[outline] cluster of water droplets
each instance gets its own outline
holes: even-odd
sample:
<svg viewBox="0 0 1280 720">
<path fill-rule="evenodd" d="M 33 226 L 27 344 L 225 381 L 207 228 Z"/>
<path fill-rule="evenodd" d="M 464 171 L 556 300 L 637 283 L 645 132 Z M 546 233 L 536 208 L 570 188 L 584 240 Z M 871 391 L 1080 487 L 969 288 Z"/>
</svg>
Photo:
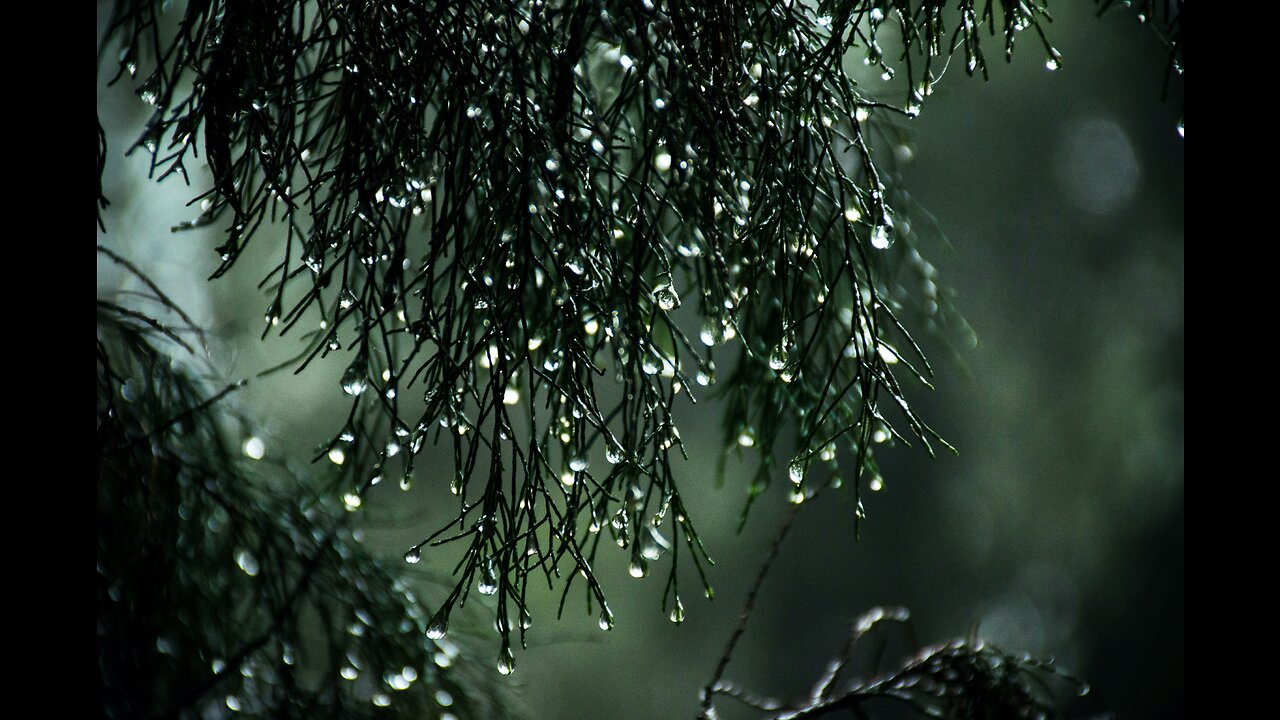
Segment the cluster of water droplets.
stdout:
<svg viewBox="0 0 1280 720">
<path fill-rule="evenodd" d="M 629 82 L 641 83 L 639 118 L 683 118 L 681 87 L 664 87 L 649 58 L 624 42 L 605 42 L 571 69 L 583 92 L 572 99 L 573 124 L 566 143 L 534 149 L 524 160 L 530 197 L 513 213 L 495 213 L 484 230 L 465 239 L 495 250 L 485 258 L 449 257 L 460 269 L 449 283 L 418 292 L 423 311 L 382 288 L 343 282 L 333 313 L 320 324 L 328 351 L 339 352 L 345 342 L 355 353 L 341 374 L 340 389 L 362 407 L 397 407 L 414 372 L 367 341 L 370 330 L 381 322 L 416 340 L 425 352 L 474 340 L 469 336 L 447 337 L 425 317 L 433 304 L 448 304 L 486 334 L 455 368 L 449 358 L 450 379 L 422 392 L 433 413 L 422 424 L 440 423 L 446 440 L 508 449 L 517 442 L 509 426 L 483 438 L 485 407 L 462 389 L 495 380 L 484 392 L 493 413 L 548 407 L 535 426 L 545 450 L 548 490 L 565 498 L 589 492 L 611 468 L 641 467 L 680 444 L 679 431 L 671 420 L 652 421 L 646 441 L 620 440 L 594 426 L 605 412 L 561 389 L 600 369 L 625 382 L 628 401 L 643 405 L 646 422 L 665 409 L 660 401 L 636 394 L 685 390 L 689 372 L 698 387 L 717 383 L 712 350 L 738 341 L 798 398 L 801 386 L 818 382 L 795 327 L 760 329 L 744 318 L 779 299 L 750 278 L 752 255 L 732 257 L 757 240 L 759 217 L 781 188 L 738 166 L 709 170 L 707 145 L 672 122 L 634 131 L 609 122 L 600 111 Z M 821 265 L 840 236 L 882 252 L 908 233 L 897 227 L 874 177 L 860 177 L 836 188 L 822 218 L 788 232 L 778 256 L 802 275 Z M 671 231 L 614 191 L 598 218 L 607 249 L 568 235 L 569 218 L 592 217 L 582 209 L 596 172 L 625 165 L 647 179 L 664 203 L 691 189 L 706 193 L 713 218 Z M 411 157 L 372 187 L 354 213 L 364 224 L 442 209 L 458 188 L 436 183 L 451 171 L 433 156 L 431 165 Z M 775 107 L 777 100 L 773 82 L 799 56 L 813 52 L 812 39 L 792 28 L 758 52 L 750 40 L 743 40 L 742 90 L 732 107 L 763 127 L 796 132 Z M 600 502 L 590 507 L 590 531 L 609 533 L 630 552 L 629 574 L 643 578 L 671 544 L 633 507 L 647 490 L 639 483 L 621 486 L 622 508 Z M 397 257 L 388 241 L 318 234 L 299 257 L 318 284 L 353 243 L 361 272 L 373 277 L 397 269 L 435 283 L 423 258 Z M 494 137 L 506 109 L 549 118 L 548 98 L 499 88 L 463 96 L 457 109 L 469 138 Z M 398 484 L 406 491 L 413 485 L 412 457 L 419 451 L 426 428 L 408 420 L 380 450 L 376 468 L 341 496 L 346 511 L 361 509 L 366 491 L 404 461 Z M 638 300 L 648 318 L 623 312 L 597 289 L 617 280 L 620 262 L 603 250 L 622 252 L 648 240 L 663 250 L 636 267 Z M 859 96 L 853 107 L 804 110 L 797 119 L 811 139 L 869 121 L 876 102 Z M 696 312 L 703 318 L 696 337 L 708 354 L 673 349 L 674 339 L 656 337 L 660 323 Z M 869 348 L 876 347 L 886 363 L 897 362 L 897 354 L 878 343 L 863 313 L 858 313 L 844 357 L 866 363 Z M 529 302 L 536 295 L 553 315 L 512 333 L 502 325 L 516 298 Z M 727 439 L 741 448 L 772 447 L 775 433 L 768 422 L 746 418 Z M 508 594 L 491 557 L 480 557 L 468 580 L 480 595 Z M 796 285 L 807 303 L 821 305 L 848 292 L 824 282 Z M 867 60 L 892 76 L 874 35 L 889 18 L 873 7 Z M 450 480 L 449 488 L 465 507 L 477 497 L 471 474 L 458 469 Z M 811 458 L 788 467 L 794 503 L 805 499 Z M 330 462 L 340 467 L 356 456 L 354 437 L 345 435 L 326 450 Z M 481 172 L 473 199 L 488 208 L 503 190 Z M 729 254 L 723 287 L 704 294 L 706 280 L 691 268 L 710 271 Z M 933 77 L 927 74 L 910 89 L 909 114 L 933 91 Z M 476 37 L 484 59 L 509 52 L 501 41 Z M 529 511 L 547 499 L 536 494 L 512 499 L 512 510 Z M 836 33 L 835 18 L 816 17 L 819 38 Z M 427 635 L 443 639 L 448 613 L 433 620 Z M 505 641 L 498 669 L 511 673 L 515 662 Z M 402 556 L 407 564 L 420 563 L 424 545 L 415 545 Z M 274 303 L 265 316 L 269 327 L 281 324 L 281 307 Z M 590 466 L 591 436 L 608 465 Z M 372 74 L 363 58 L 345 71 L 366 78 Z M 244 455 L 260 458 L 266 447 L 246 441 Z M 677 595 L 670 619 L 680 623 L 685 613 Z M 510 370 L 526 349 L 531 362 L 519 371 Z M 521 37 L 533 37 L 529 21 L 520 20 Z M 657 41 L 671 42 L 653 28 L 642 28 Z M 639 383 L 622 374 L 638 367 Z M 609 176 L 631 192 L 622 175 Z M 551 389 L 538 378 L 564 383 Z M 331 152 L 316 148 L 321 163 Z"/>
</svg>

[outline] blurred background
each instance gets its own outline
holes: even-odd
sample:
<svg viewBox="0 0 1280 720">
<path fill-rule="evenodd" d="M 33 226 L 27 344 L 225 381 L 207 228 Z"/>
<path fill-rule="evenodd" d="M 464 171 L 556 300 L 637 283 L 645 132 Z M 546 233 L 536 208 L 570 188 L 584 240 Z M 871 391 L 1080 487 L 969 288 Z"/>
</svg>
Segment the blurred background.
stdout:
<svg viewBox="0 0 1280 720">
<path fill-rule="evenodd" d="M 1046 71 L 1043 52 L 1028 37 L 1011 65 L 993 62 L 989 84 L 953 71 L 939 82 L 898 153 L 905 187 L 935 218 L 952 247 L 931 257 L 980 341 L 954 362 L 933 342 L 937 390 L 914 389 L 915 408 L 960 451 L 932 459 L 918 449 L 899 447 L 879 454 L 885 487 L 864 497 L 867 516 L 855 541 L 851 492 L 827 492 L 805 507 L 782 550 L 726 677 L 781 698 L 805 693 L 843 643 L 850 623 L 874 605 L 902 605 L 912 610 L 912 630 L 895 641 L 898 648 L 974 634 L 1006 648 L 1046 656 L 1093 686 L 1073 707 L 1083 714 L 1110 711 L 1123 718 L 1183 717 L 1184 597 L 1184 364 L 1183 142 L 1175 129 L 1182 105 L 1180 79 L 1162 103 L 1167 57 L 1157 38 L 1126 11 L 1095 18 L 1092 4 L 1057 7 L 1050 37 L 1065 58 L 1061 70 Z M 735 532 L 747 485 L 746 465 L 730 459 L 723 488 L 714 482 L 721 435 L 716 403 L 683 406 L 682 431 L 691 459 L 679 465 L 681 486 L 714 560 L 715 601 L 686 596 L 684 625 L 674 627 L 660 609 L 666 561 L 642 581 L 627 575 L 628 553 L 604 551 L 597 567 L 616 617 L 615 630 L 602 633 L 576 593 L 560 621 L 553 620 L 560 593 L 530 591 L 535 626 L 511 681 L 535 718 L 637 718 L 696 717 L 698 689 L 708 680 L 788 504 L 781 481 L 756 505 L 742 534 Z M 134 261 L 216 338 L 211 351 L 228 378 L 247 377 L 300 351 L 294 336 L 258 341 L 268 299 L 254 287 L 278 250 L 266 239 L 257 240 L 230 276 L 211 283 L 217 229 L 171 234 L 168 229 L 198 212 L 186 204 L 208 178 L 150 184 L 142 152 L 122 158 L 148 110 L 124 84 L 107 89 L 99 72 L 98 111 L 111 143 L 105 191 L 112 202 L 97 240 Z M 340 426 L 348 405 L 337 384 L 344 360 L 336 358 L 296 377 L 284 372 L 249 384 L 234 400 L 259 420 L 266 455 L 302 462 Z M 448 472 L 433 473 L 428 455 L 409 494 L 387 482 L 372 491 L 360 520 L 369 545 L 396 557 L 445 519 Z M 426 598 L 442 598 L 454 555 L 427 553 L 414 569 Z M 491 614 L 472 606 L 450 629 L 496 656 Z M 100 296 L 134 288 L 116 267 L 98 262 Z M 742 717 L 727 700 L 720 703 L 726 717 Z"/>
</svg>

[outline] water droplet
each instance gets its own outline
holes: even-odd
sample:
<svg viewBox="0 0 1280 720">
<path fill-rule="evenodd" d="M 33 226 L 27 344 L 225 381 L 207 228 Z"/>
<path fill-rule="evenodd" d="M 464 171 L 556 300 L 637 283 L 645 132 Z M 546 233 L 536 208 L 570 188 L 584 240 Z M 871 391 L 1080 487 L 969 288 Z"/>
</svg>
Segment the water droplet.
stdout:
<svg viewBox="0 0 1280 720">
<path fill-rule="evenodd" d="M 755 439 L 753 431 L 749 428 L 744 428 L 740 433 L 737 439 L 739 446 L 746 448 L 752 447 L 755 443 Z"/>
<path fill-rule="evenodd" d="M 891 243 L 889 228 L 887 225 L 877 225 L 873 231 L 871 237 L 871 243 L 874 248 L 879 249 L 885 249 L 889 247 Z"/>
<path fill-rule="evenodd" d="M 348 493 L 343 496 L 344 507 L 347 511 L 352 512 L 361 506 L 362 500 L 358 494 L 352 493 Z"/>
<path fill-rule="evenodd" d="M 786 348 L 780 344 L 773 349 L 769 359 L 769 365 L 772 370 L 777 371 L 781 370 L 787 365 L 788 357 L 788 353 Z"/>
<path fill-rule="evenodd" d="M 248 457 L 255 460 L 261 459 L 265 453 L 265 446 L 262 440 L 255 436 L 251 436 L 244 441 L 242 448 L 243 453 Z"/>
<path fill-rule="evenodd" d="M 259 571 L 259 565 L 256 559 L 248 550 L 241 549 L 236 552 L 235 557 L 236 563 L 245 574 L 252 577 L 257 575 Z"/>
<path fill-rule="evenodd" d="M 683 622 L 685 617 L 685 613 L 682 602 L 678 596 L 676 596 L 675 605 L 670 613 L 669 618 L 672 623 L 679 624 Z"/>
<path fill-rule="evenodd" d="M 478 584 L 477 588 L 480 593 L 484 595 L 494 595 L 498 590 L 497 580 L 492 566 L 487 566 L 483 572 L 481 579 Z"/>
<path fill-rule="evenodd" d="M 1045 64 L 1047 70 L 1053 71 L 1061 68 L 1063 60 L 1062 56 L 1056 49 L 1050 48 L 1049 51 L 1049 56 Z"/>
<path fill-rule="evenodd" d="M 242 707 L 241 702 L 237 696 L 233 695 L 228 695 L 225 699 L 225 703 L 229 710 L 233 712 L 239 712 Z"/>
<path fill-rule="evenodd" d="M 791 461 L 788 469 L 790 481 L 794 484 L 799 485 L 803 482 L 805 471 L 805 464 L 803 459 L 798 457 Z"/>
<path fill-rule="evenodd" d="M 496 667 L 501 675 L 509 675 L 515 671 L 515 661 L 514 656 L 509 646 L 504 643 L 497 659 Z"/>
<path fill-rule="evenodd" d="M 432 619 L 426 631 L 427 637 L 433 640 L 440 640 L 444 638 L 447 632 L 448 624 L 448 617 L 438 612 Z"/>
<path fill-rule="evenodd" d="M 545 166 L 548 171 L 553 173 L 558 171 L 559 167 L 558 161 L 554 158 L 548 158 L 545 162 Z"/>
<path fill-rule="evenodd" d="M 420 550 L 417 548 L 413 548 L 404 555 L 405 562 L 411 564 L 416 564 L 421 560 Z"/>
<path fill-rule="evenodd" d="M 844 217 L 847 222 L 854 223 L 858 221 L 861 217 L 861 212 L 857 207 L 851 206 L 844 211 Z"/>
<path fill-rule="evenodd" d="M 569 460 L 568 464 L 571 470 L 575 472 L 581 472 L 587 469 L 589 465 L 587 460 L 579 456 L 575 456 Z"/>
<path fill-rule="evenodd" d="M 407 690 L 411 685 L 410 681 L 400 674 L 395 674 L 385 679 L 385 682 L 397 691 Z"/>
<path fill-rule="evenodd" d="M 391 697 L 385 693 L 379 692 L 372 695 L 371 700 L 372 704 L 379 707 L 388 707 L 391 703 Z"/>
<path fill-rule="evenodd" d="M 632 559 L 629 568 L 629 574 L 634 578 L 642 578 L 648 575 L 648 570 L 647 564 L 642 558 L 636 557 Z"/>
<path fill-rule="evenodd" d="M 705 387 L 715 383 L 716 377 L 714 364 L 709 361 L 705 367 L 700 367 L 695 377 L 696 382 L 700 385 Z"/>
<path fill-rule="evenodd" d="M 708 347 L 714 346 L 717 341 L 717 323 L 712 319 L 707 319 L 703 324 L 700 334 L 700 339 L 703 344 Z"/>
<path fill-rule="evenodd" d="M 657 289 L 654 293 L 654 297 L 660 308 L 665 311 L 670 311 L 678 307 L 680 303 L 679 298 L 670 285 L 666 285 Z"/>
<path fill-rule="evenodd" d="M 367 386 L 366 373 L 367 375 L 367 365 L 363 355 L 355 359 L 348 367 L 342 376 L 341 383 L 342 388 L 347 395 L 357 396 L 364 392 Z"/>
<path fill-rule="evenodd" d="M 672 156 L 663 149 L 659 149 L 655 155 L 653 161 L 654 166 L 657 171 L 664 173 L 669 171 L 672 165 Z"/>
<path fill-rule="evenodd" d="M 347 665 L 340 670 L 340 676 L 344 679 L 351 681 L 358 679 L 359 674 L 358 670 L 354 667 Z"/>
<path fill-rule="evenodd" d="M 329 450 L 328 455 L 329 460 L 334 464 L 340 466 L 344 464 L 345 460 L 345 452 L 340 448 L 334 447 Z"/>
<path fill-rule="evenodd" d="M 879 475 L 871 478 L 868 484 L 869 489 L 874 492 L 878 492 L 882 490 L 884 486 L 883 480 Z"/>
<path fill-rule="evenodd" d="M 614 623 L 613 615 L 609 609 L 606 606 L 601 613 L 598 620 L 598 624 L 601 630 L 607 631 L 612 630 Z"/>
<path fill-rule="evenodd" d="M 669 549 L 670 543 L 658 533 L 658 531 L 650 525 L 641 536 L 640 543 L 640 553 L 643 558 L 650 561 L 655 561 L 659 559 L 664 550 Z"/>
</svg>

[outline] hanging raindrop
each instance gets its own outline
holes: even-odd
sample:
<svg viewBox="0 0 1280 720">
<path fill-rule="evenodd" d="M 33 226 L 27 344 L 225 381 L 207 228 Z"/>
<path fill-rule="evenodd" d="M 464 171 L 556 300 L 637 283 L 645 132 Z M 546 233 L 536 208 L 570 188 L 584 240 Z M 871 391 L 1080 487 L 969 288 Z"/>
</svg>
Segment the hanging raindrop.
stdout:
<svg viewBox="0 0 1280 720">
<path fill-rule="evenodd" d="M 433 640 L 440 640 L 444 638 L 447 632 L 448 626 L 448 617 L 442 610 L 437 612 L 430 622 L 426 630 L 427 637 Z"/>
<path fill-rule="evenodd" d="M 679 624 L 683 622 L 685 617 L 685 611 L 681 599 L 677 596 L 675 601 L 675 605 L 670 613 L 669 618 L 672 623 Z"/>
<path fill-rule="evenodd" d="M 789 466 L 789 477 L 792 483 L 799 486 L 803 481 L 805 472 L 805 464 L 803 459 L 798 457 L 793 459 Z"/>
<path fill-rule="evenodd" d="M 665 311 L 670 311 L 678 307 L 680 303 L 678 295 L 674 291 L 671 286 L 667 285 L 657 289 L 654 293 L 654 297 L 661 309 Z"/>
<path fill-rule="evenodd" d="M 493 567 L 489 564 L 482 573 L 482 577 L 478 585 L 478 591 L 484 595 L 494 595 L 497 591 L 497 579 Z"/>
<path fill-rule="evenodd" d="M 358 396 L 365 391 L 367 384 L 366 376 L 367 372 L 367 362 L 363 356 L 358 356 L 348 367 L 342 376 L 341 385 L 345 393 L 352 396 Z"/>
<path fill-rule="evenodd" d="M 891 244 L 890 229 L 888 225 L 879 225 L 874 228 L 871 237 L 871 243 L 874 248 L 882 250 L 888 248 Z"/>
<path fill-rule="evenodd" d="M 515 661 L 514 656 L 508 644 L 504 642 L 498 657 L 496 665 L 500 674 L 505 675 L 509 675 L 515 671 Z"/>
</svg>

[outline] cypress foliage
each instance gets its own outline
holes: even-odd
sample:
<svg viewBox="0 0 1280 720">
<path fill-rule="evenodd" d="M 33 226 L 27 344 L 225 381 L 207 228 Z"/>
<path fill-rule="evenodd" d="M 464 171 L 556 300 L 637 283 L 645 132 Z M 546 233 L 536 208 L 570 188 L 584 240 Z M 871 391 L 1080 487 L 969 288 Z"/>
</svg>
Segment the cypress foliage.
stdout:
<svg viewBox="0 0 1280 720">
<path fill-rule="evenodd" d="M 791 501 L 802 502 L 841 446 L 855 457 L 848 484 L 855 494 L 875 472 L 874 443 L 890 439 L 947 447 L 909 405 L 902 375 L 927 383 L 930 369 L 899 315 L 918 310 L 941 326 L 957 323 L 904 211 L 909 201 L 872 148 L 899 118 L 914 116 L 955 51 L 970 73 L 987 71 L 982 32 L 998 35 L 1007 56 L 1020 32 L 1031 31 L 1055 59 L 1041 29 L 1047 16 L 1041 3 L 965 3 L 953 19 L 938 1 L 909 8 L 889 2 L 763 3 L 535 2 L 527 3 L 192 2 L 172 21 L 152 2 L 121 2 L 109 30 L 121 40 L 120 75 L 138 73 L 138 95 L 156 108 L 136 146 L 150 152 L 157 178 L 182 175 L 200 147 L 214 178 L 191 225 L 225 224 L 218 276 L 228 271 L 268 222 L 287 229 L 278 264 L 267 272 L 266 333 L 298 331 L 312 343 L 299 369 L 318 357 L 341 352 L 350 360 L 341 385 L 353 398 L 349 421 L 333 435 L 332 447 L 373 446 L 379 454 L 368 474 L 345 491 L 356 498 L 385 475 L 407 476 L 424 442 L 452 442 L 457 519 L 408 551 L 413 558 L 438 538 L 467 545 L 456 589 L 435 619 L 438 629 L 473 587 L 496 596 L 500 623 L 523 612 L 529 579 L 582 578 L 606 625 L 613 621 L 591 565 L 604 535 L 631 555 L 635 575 L 669 548 L 683 549 L 701 572 L 707 560 L 670 459 L 683 451 L 677 423 L 678 403 L 712 385 L 727 398 L 726 447 L 753 447 L 762 460 L 750 497 L 765 491 L 774 466 L 788 468 Z M 850 52 L 905 82 L 882 99 L 862 90 L 842 65 Z M 665 601 L 678 607 L 680 590 L 673 561 Z M 733 372 L 717 382 L 715 356 L 733 358 Z M 792 441 L 799 453 L 777 456 Z"/>
<path fill-rule="evenodd" d="M 206 637 L 176 636 L 166 615 L 145 629 L 156 651 L 129 640 L 146 609 L 101 615 L 120 604 L 110 589 L 130 571 L 121 558 L 99 558 L 100 637 L 145 668 L 159 667 L 165 644 L 196 643 L 188 658 L 221 658 L 225 668 L 185 695 L 151 698 L 150 712 L 180 714 L 215 684 L 230 707 L 237 683 L 259 704 L 231 709 L 305 717 L 322 706 L 337 716 L 383 704 L 369 685 L 301 681 L 286 658 L 301 644 L 301 606 L 353 630 L 326 636 L 329 661 L 413 684 L 412 692 L 454 692 L 459 716 L 486 716 L 484 682 L 429 660 L 448 649 L 448 617 L 474 590 L 494 597 L 502 672 L 514 670 L 513 643 L 525 643 L 529 582 L 582 591 L 603 628 L 613 625 L 604 587 L 592 569 L 602 544 L 628 553 L 636 577 L 669 554 L 664 608 L 683 618 L 678 562 L 693 562 L 708 596 L 707 555 L 672 460 L 685 452 L 678 427 L 681 405 L 713 394 L 725 399 L 724 451 L 758 454 L 743 516 L 783 467 L 789 480 L 775 496 L 800 505 L 824 487 L 841 485 L 856 496 L 877 477 L 876 447 L 897 443 L 951 449 L 910 406 L 910 385 L 929 386 L 933 371 L 911 332 L 922 328 L 963 343 L 971 337 L 924 252 L 927 223 L 900 184 L 889 149 L 947 71 L 986 75 L 991 58 L 1010 58 L 1020 37 L 1056 67 L 1063 61 L 1047 38 L 1048 13 L 1043 0 L 895 1 L 482 0 L 398 2 L 192 0 L 179 10 L 157 0 L 119 0 L 102 45 L 153 112 L 132 150 L 150 154 L 152 177 L 192 179 L 193 162 L 207 164 L 212 182 L 193 191 L 198 214 L 174 231 L 217 224 L 221 277 L 271 228 L 283 236 L 274 266 L 260 271 L 267 294 L 263 335 L 297 335 L 307 344 L 292 369 L 341 355 L 351 412 L 317 457 L 336 451 L 351 459 L 319 495 L 253 477 L 228 451 L 207 388 L 168 363 L 155 341 L 187 347 L 187 337 L 125 307 L 99 302 L 99 506 L 119 519 L 102 527 L 99 547 L 133 547 L 179 581 L 211 589 L 199 607 L 169 609 L 203 616 L 235 603 L 249 603 L 249 621 L 217 628 Z M 407 486 L 426 443 L 452 445 L 454 464 L 447 478 L 457 516 L 405 550 L 411 564 L 437 544 L 465 547 L 449 597 L 427 617 L 393 570 L 358 554 L 344 519 L 384 477 Z M 919 662 L 994 668 L 982 678 L 1037 670 L 993 661 L 989 650 L 963 644 Z M 1181 8 L 1164 23 L 1173 69 L 1181 73 Z M 97 222 L 105 229 L 101 176 L 109 151 L 99 122 Z M 105 677 L 122 698 L 147 696 L 136 677 Z M 848 62 L 872 66 L 883 82 L 860 85 Z M 185 579 L 182 573 L 206 566 L 211 576 Z"/>
</svg>

